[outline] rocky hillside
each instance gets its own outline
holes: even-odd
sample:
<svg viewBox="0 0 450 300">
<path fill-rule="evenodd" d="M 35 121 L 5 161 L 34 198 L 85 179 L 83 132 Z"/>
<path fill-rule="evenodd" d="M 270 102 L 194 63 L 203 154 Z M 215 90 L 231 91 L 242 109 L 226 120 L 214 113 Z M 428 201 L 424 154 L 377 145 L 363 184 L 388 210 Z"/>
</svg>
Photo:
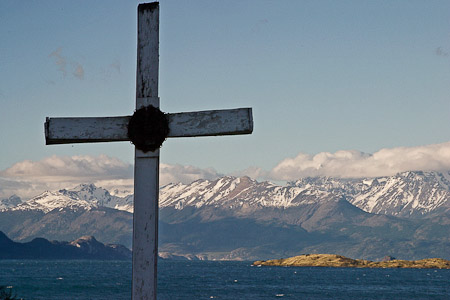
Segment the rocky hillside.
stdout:
<svg viewBox="0 0 450 300">
<path fill-rule="evenodd" d="M 36 238 L 29 242 L 22 243 L 15 242 L 8 238 L 4 233 L 0 231 L 0 259 L 89 259 L 126 260 L 131 259 L 131 251 L 127 248 L 121 245 L 113 244 L 106 245 L 98 241 L 92 236 L 85 236 L 77 239 L 71 242 L 50 241 L 43 238 Z"/>
<path fill-rule="evenodd" d="M 16 241 L 29 241 L 34 238 L 41 237 L 52 240 L 73 240 L 81 236 L 90 235 L 95 236 L 103 242 L 121 244 L 131 248 L 132 230 L 132 214 L 128 212 L 104 207 L 86 209 L 75 206 L 70 207 L 58 208 L 47 212 L 40 210 L 7 210 L 0 213 L 0 230 Z"/>
</svg>

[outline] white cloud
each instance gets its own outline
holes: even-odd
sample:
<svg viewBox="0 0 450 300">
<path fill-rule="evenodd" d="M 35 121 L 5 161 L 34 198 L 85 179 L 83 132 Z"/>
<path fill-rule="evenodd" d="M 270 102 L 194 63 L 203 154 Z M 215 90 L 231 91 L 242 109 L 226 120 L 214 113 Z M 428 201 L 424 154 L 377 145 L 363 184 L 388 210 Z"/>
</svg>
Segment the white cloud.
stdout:
<svg viewBox="0 0 450 300">
<path fill-rule="evenodd" d="M 173 165 L 169 164 L 160 164 L 160 185 L 164 185 L 170 183 L 176 183 L 180 182 L 185 183 L 189 183 L 199 179 L 206 179 L 210 180 L 215 179 L 221 176 L 221 174 L 218 174 L 215 170 L 211 168 L 203 169 L 191 166 L 186 166 L 177 164 Z"/>
<path fill-rule="evenodd" d="M 116 158 L 112 158 L 105 155 L 93 156 L 86 155 L 76 156 L 58 156 L 54 155 L 43 159 L 39 161 L 34 161 L 28 160 L 17 163 L 0 173 L 3 176 L 14 178 L 44 178 L 50 181 L 60 181 L 61 179 L 70 180 L 80 178 L 85 178 L 89 180 L 100 178 L 121 178 L 132 175 L 132 166 Z"/>
<path fill-rule="evenodd" d="M 0 177 L 0 199 L 8 198 L 9 196 L 16 195 L 23 195 L 20 197 L 24 197 L 24 195 L 28 195 L 30 194 L 35 195 L 33 191 L 33 187 L 28 183 L 20 181 Z"/>
<path fill-rule="evenodd" d="M 133 191 L 133 165 L 105 155 L 94 156 L 86 155 L 80 156 L 53 156 L 45 158 L 39 161 L 26 160 L 15 164 L 9 168 L 0 172 L 0 199 L 16 194 L 25 199 L 32 197 L 46 190 L 56 190 L 64 188 L 70 188 L 82 183 L 93 183 L 100 187 L 106 188 L 111 191 L 117 189 L 121 191 Z M 219 177 L 216 171 L 212 169 L 203 169 L 191 166 L 160 164 L 160 185 L 164 185 L 172 182 L 178 182 L 189 183 L 198 179 L 213 179 Z"/>
<path fill-rule="evenodd" d="M 126 186 L 132 181 L 133 169 L 132 165 L 126 163 L 116 158 L 112 158 L 105 155 L 93 156 L 85 155 L 83 156 L 53 156 L 45 158 L 39 161 L 26 160 L 15 164 L 9 168 L 0 172 L 0 176 L 3 180 L 0 183 L 0 198 L 7 197 L 12 194 L 16 194 L 24 198 L 28 198 L 36 195 L 46 190 L 55 190 L 72 187 L 81 183 L 100 183 L 112 185 L 114 181 L 119 182 Z"/>
<path fill-rule="evenodd" d="M 323 152 L 315 155 L 311 155 L 300 153 L 294 158 L 287 158 L 283 160 L 271 170 L 267 172 L 261 172 L 261 175 L 271 180 L 293 180 L 304 177 L 311 176 L 325 176 L 349 178 L 364 177 L 373 177 L 394 175 L 399 172 L 419 170 L 426 171 L 439 171 L 450 170 L 450 142 L 446 143 L 413 147 L 402 147 L 387 149 L 382 149 L 373 154 L 369 154 L 352 150 L 344 150 L 333 153 Z"/>
</svg>

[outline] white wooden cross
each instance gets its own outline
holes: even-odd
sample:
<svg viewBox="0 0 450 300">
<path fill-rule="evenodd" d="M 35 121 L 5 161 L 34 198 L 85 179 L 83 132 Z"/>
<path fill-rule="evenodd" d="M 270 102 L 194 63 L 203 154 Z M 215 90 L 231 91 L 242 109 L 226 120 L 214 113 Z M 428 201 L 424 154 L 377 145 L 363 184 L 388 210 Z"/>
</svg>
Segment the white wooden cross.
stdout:
<svg viewBox="0 0 450 300">
<path fill-rule="evenodd" d="M 126 141 L 132 141 L 135 145 L 134 202 L 133 235 L 132 299 L 156 299 L 158 240 L 159 155 L 159 146 L 166 137 L 182 137 L 250 134 L 253 129 L 252 113 L 251 108 L 205 111 L 169 114 L 162 114 L 159 110 L 158 83 L 159 57 L 159 2 L 138 5 L 138 37 L 137 58 L 136 113 L 132 116 L 109 117 L 65 118 L 47 118 L 45 125 L 46 144 L 57 144 Z M 153 128 L 168 126 L 168 133 L 163 130 L 154 132 Z M 163 139 L 159 142 L 155 141 L 154 135 Z M 164 120 L 154 121 L 162 116 Z M 151 109 L 152 113 L 145 113 Z"/>
</svg>

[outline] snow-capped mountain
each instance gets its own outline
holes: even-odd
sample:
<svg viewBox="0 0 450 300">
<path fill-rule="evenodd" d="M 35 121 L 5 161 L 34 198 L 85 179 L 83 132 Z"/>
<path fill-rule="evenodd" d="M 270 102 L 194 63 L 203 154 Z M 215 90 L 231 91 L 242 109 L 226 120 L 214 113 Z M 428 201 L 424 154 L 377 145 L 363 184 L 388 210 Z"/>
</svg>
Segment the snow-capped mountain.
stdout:
<svg viewBox="0 0 450 300">
<path fill-rule="evenodd" d="M 204 207 L 213 207 L 239 211 L 243 213 L 258 210 L 264 208 L 289 208 L 340 200 L 344 200 L 367 212 L 372 213 L 406 217 L 418 217 L 450 210 L 450 173 L 428 172 L 415 171 L 400 173 L 394 176 L 365 179 L 344 179 L 323 177 L 305 178 L 281 186 L 268 182 L 259 182 L 248 177 L 234 177 L 228 176 L 213 180 L 198 180 L 189 184 L 169 184 L 161 188 L 159 202 L 161 209 L 170 207 L 181 210 L 187 207 L 199 208 Z M 3 200 L 0 210 L 41 210 L 47 213 L 54 209 L 62 209 L 66 207 L 73 209 L 89 209 L 97 207 L 104 207 L 133 212 L 133 195 L 120 197 L 92 184 L 83 184 L 71 189 L 63 189 L 56 192 L 46 192 L 20 204 L 20 198 L 14 197 Z"/>
<path fill-rule="evenodd" d="M 61 210 L 67 208 L 71 210 L 88 210 L 100 207 L 105 207 L 132 212 L 133 208 L 132 202 L 133 200 L 132 194 L 125 197 L 112 196 L 106 189 L 98 188 L 92 184 L 82 184 L 72 189 L 64 189 L 52 192 L 47 191 L 23 203 L 14 198 L 10 201 L 17 204 L 1 207 L 0 210 L 4 211 L 9 210 L 13 211 L 20 210 L 26 211 L 31 210 L 41 211 L 47 213 L 56 209 Z"/>
<path fill-rule="evenodd" d="M 211 206 L 231 208 L 248 207 L 271 207 L 284 208 L 325 201 L 340 197 L 340 195 L 333 190 L 319 189 L 312 185 L 298 186 L 281 186 L 273 184 L 269 182 L 258 182 L 248 177 L 223 177 L 214 181 L 204 180 L 198 180 L 188 185 L 179 183 L 166 185 L 160 189 L 160 208 L 173 206 L 177 209 L 182 209 L 186 206 L 194 206 L 197 208 L 204 206 Z"/>
<path fill-rule="evenodd" d="M 440 211 L 445 210 L 450 208 L 450 173 L 426 172 L 418 172 L 405 172 L 389 177 L 378 178 L 371 180 L 365 180 L 360 187 L 361 189 L 351 198 L 351 203 L 365 211 L 373 213 L 403 216 L 418 216 Z"/>
<path fill-rule="evenodd" d="M 47 213 L 56 209 L 62 210 L 66 208 L 73 210 L 89 210 L 95 207 L 97 207 L 94 203 L 90 203 L 84 200 L 71 198 L 59 192 L 53 192 L 47 191 L 33 198 L 14 207 L 8 210 L 15 211 L 32 211 L 30 210 L 41 211 Z"/>
<path fill-rule="evenodd" d="M 124 197 L 115 196 L 110 194 L 110 192 L 103 188 L 97 187 L 93 184 L 82 184 L 70 190 L 63 189 L 58 192 L 73 199 L 78 199 L 87 201 L 97 206 L 103 207 L 107 207 L 130 212 L 133 212 L 133 199 L 132 195 L 128 195 Z"/>
<path fill-rule="evenodd" d="M 160 220 L 161 236 L 160 249 L 177 255 L 194 254 L 201 257 L 208 248 L 208 259 L 248 259 L 267 256 L 284 257 L 291 251 L 295 253 L 345 253 L 351 257 L 378 259 L 389 253 L 397 257 L 412 259 L 431 257 L 448 257 L 449 239 L 450 198 L 448 174 L 432 172 L 405 172 L 394 176 L 368 179 L 345 179 L 318 177 L 300 179 L 285 186 L 281 186 L 266 182 L 258 182 L 247 177 L 225 177 L 215 180 L 199 180 L 189 184 L 170 184 L 160 188 Z"/>
<path fill-rule="evenodd" d="M 294 183 L 295 186 L 303 186 L 311 184 L 316 189 L 330 191 L 341 195 L 346 198 L 349 202 L 367 212 L 373 213 L 407 217 L 410 216 L 419 216 L 446 210 L 450 208 L 450 173 L 414 171 L 416 172 L 404 172 L 388 177 L 381 177 L 377 178 L 352 180 L 327 178 L 317 178 L 303 179 Z"/>
<path fill-rule="evenodd" d="M 223 207 L 228 209 L 247 208 L 256 209 L 260 207 L 286 208 L 334 200 L 344 199 L 367 212 L 399 216 L 422 216 L 450 208 L 450 173 L 426 172 L 417 171 L 401 173 L 394 176 L 369 179 L 344 179 L 320 177 L 300 179 L 285 186 L 280 186 L 267 182 L 258 182 L 247 177 L 224 177 L 213 181 L 203 180 L 198 180 L 190 184 L 169 184 L 160 189 L 160 207 L 173 207 L 180 210 L 188 206 L 199 208 L 203 206 Z"/>
<path fill-rule="evenodd" d="M 223 177 L 216 180 L 198 180 L 190 184 L 170 184 L 160 188 L 159 240 L 160 250 L 174 255 L 202 257 L 209 259 L 255 259 L 292 256 L 298 253 L 318 253 L 335 252 L 351 257 L 360 257 L 375 259 L 388 255 L 410 259 L 429 257 L 448 257 L 450 217 L 450 174 L 433 172 L 405 172 L 394 176 L 368 179 L 306 178 L 282 186 L 267 182 L 259 182 L 248 177 Z M 130 247 L 133 227 L 132 216 L 132 195 L 120 197 L 92 184 L 85 184 L 74 188 L 44 193 L 12 208 L 0 210 L 0 229 L 16 240 L 27 241 L 36 237 L 63 240 L 71 240 L 82 235 L 94 235 L 107 243 L 119 243 Z"/>
<path fill-rule="evenodd" d="M 177 209 L 182 209 L 186 206 L 194 206 L 198 208 L 207 205 L 219 207 L 225 206 L 230 208 L 244 206 L 289 206 L 291 201 L 299 192 L 301 188 L 283 187 L 266 182 L 258 182 L 247 177 L 236 178 L 234 177 L 224 177 L 213 181 L 205 180 L 198 180 L 188 185 L 180 183 L 176 184 L 168 184 L 160 189 L 160 207 L 166 207 L 173 206 Z"/>
</svg>

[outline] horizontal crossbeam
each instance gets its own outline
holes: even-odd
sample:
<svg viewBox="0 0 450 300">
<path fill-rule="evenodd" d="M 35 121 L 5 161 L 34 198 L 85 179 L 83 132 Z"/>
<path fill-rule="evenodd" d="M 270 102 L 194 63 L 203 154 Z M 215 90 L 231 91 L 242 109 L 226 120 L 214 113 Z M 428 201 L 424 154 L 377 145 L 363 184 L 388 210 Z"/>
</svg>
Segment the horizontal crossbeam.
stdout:
<svg viewBox="0 0 450 300">
<path fill-rule="evenodd" d="M 108 142 L 117 141 L 129 141 L 128 134 L 128 124 L 131 116 L 121 116 L 117 117 L 77 117 L 55 118 L 47 118 L 45 125 L 46 145 L 57 144 L 80 143 Z M 250 134 L 253 130 L 252 112 L 251 108 L 241 108 L 239 109 L 202 111 L 168 114 L 169 122 L 169 137 L 217 136 L 224 135 Z"/>
<path fill-rule="evenodd" d="M 128 124 L 131 116 L 124 116 L 120 117 L 78 117 L 56 118 L 47 118 L 45 125 L 45 136 L 47 145 L 56 144 L 81 143 L 106 142 L 119 141 L 125 141 L 129 140 L 127 136 Z"/>
<path fill-rule="evenodd" d="M 241 108 L 240 109 L 220 110 L 216 110 L 192 112 L 169 114 L 169 137 L 182 137 L 205 136 L 231 135 L 248 134 L 253 132 L 252 108 Z"/>
</svg>

